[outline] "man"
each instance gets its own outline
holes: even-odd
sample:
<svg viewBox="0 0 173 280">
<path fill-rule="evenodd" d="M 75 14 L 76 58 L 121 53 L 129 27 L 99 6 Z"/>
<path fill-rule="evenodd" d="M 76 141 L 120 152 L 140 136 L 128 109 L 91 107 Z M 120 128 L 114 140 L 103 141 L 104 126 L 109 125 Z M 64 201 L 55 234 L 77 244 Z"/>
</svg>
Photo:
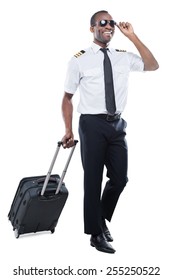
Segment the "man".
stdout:
<svg viewBox="0 0 173 280">
<path fill-rule="evenodd" d="M 120 117 L 126 104 L 127 94 L 127 84 L 130 71 L 151 71 L 155 70 L 159 67 L 156 60 L 150 51 L 140 40 L 134 32 L 132 25 L 126 22 L 115 23 L 111 15 L 106 11 L 98 11 L 91 17 L 90 26 L 90 30 L 93 34 L 94 39 L 90 48 L 83 50 L 75 55 L 69 62 L 65 85 L 65 91 L 62 103 L 62 109 L 66 132 L 62 140 L 65 148 L 69 148 L 73 145 L 74 137 L 72 127 L 72 121 L 73 109 L 72 98 L 78 87 L 80 92 L 80 100 L 78 110 L 81 115 L 79 122 L 79 132 L 81 148 L 81 155 L 84 172 L 84 232 L 91 235 L 90 244 L 98 250 L 107 253 L 114 253 L 115 251 L 110 243 L 113 239 L 107 226 L 105 220 L 111 221 L 112 216 L 119 197 L 127 182 L 127 146 L 125 138 L 126 121 Z M 140 55 L 116 50 L 112 48 L 107 49 L 116 29 L 119 29 L 136 47 Z M 102 194 L 102 189 L 101 189 L 104 165 L 106 167 L 108 180 Z"/>
</svg>

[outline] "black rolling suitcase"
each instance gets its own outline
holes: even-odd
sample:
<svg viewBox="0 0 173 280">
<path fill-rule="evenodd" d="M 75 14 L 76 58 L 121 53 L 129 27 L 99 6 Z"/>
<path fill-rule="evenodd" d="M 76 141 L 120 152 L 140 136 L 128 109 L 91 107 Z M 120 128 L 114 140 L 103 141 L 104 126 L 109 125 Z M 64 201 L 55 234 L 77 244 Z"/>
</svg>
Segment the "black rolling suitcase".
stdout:
<svg viewBox="0 0 173 280">
<path fill-rule="evenodd" d="M 75 148 L 78 141 L 76 139 L 74 142 L 75 144 L 71 150 L 64 169 L 62 173 L 61 178 L 58 174 L 51 175 L 52 170 L 62 143 L 63 142 L 58 142 L 57 148 L 52 161 L 50 167 L 46 176 L 39 176 L 29 177 L 23 178 L 20 182 L 14 198 L 9 212 L 8 217 L 11 223 L 17 239 L 21 234 L 44 231 L 49 231 L 49 230 L 53 233 L 68 196 L 68 191 L 63 181 L 69 164 Z"/>
</svg>

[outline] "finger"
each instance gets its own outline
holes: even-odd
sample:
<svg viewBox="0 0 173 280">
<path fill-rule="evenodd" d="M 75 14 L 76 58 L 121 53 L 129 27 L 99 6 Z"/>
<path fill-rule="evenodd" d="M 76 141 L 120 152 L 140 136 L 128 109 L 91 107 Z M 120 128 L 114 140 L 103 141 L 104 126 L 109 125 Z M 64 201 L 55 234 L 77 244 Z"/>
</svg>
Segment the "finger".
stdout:
<svg viewBox="0 0 173 280">
<path fill-rule="evenodd" d="M 73 146 L 74 144 L 74 139 L 72 137 L 70 138 L 66 141 L 66 147 L 68 148 Z"/>
<path fill-rule="evenodd" d="M 125 22 L 120 22 L 119 25 L 120 27 L 124 28 L 125 26 Z"/>
<path fill-rule="evenodd" d="M 67 140 L 66 138 L 62 140 L 62 144 L 63 148 L 67 148 L 68 146 L 68 138 Z"/>
<path fill-rule="evenodd" d="M 66 148 L 67 146 L 66 142 L 62 141 L 62 144 L 63 148 Z"/>
<path fill-rule="evenodd" d="M 127 22 L 120 22 L 119 24 L 120 28 L 124 29 L 129 27 L 130 24 Z"/>
</svg>

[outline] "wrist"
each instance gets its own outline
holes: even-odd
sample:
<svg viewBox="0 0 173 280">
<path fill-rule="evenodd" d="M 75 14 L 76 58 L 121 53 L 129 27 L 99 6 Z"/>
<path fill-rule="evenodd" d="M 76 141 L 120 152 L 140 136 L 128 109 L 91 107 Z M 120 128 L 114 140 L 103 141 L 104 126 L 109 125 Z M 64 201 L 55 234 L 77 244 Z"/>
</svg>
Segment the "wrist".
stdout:
<svg viewBox="0 0 173 280">
<path fill-rule="evenodd" d="M 139 40 L 136 34 L 135 33 L 131 33 L 131 35 L 130 33 L 128 37 L 130 41 L 131 40 L 134 44 L 137 40 Z"/>
<path fill-rule="evenodd" d="M 73 133 L 72 128 L 66 128 L 65 134 L 66 136 L 66 138 L 73 138 Z"/>
<path fill-rule="evenodd" d="M 65 132 L 66 130 L 66 133 L 72 133 L 72 128 L 66 128 Z"/>
</svg>

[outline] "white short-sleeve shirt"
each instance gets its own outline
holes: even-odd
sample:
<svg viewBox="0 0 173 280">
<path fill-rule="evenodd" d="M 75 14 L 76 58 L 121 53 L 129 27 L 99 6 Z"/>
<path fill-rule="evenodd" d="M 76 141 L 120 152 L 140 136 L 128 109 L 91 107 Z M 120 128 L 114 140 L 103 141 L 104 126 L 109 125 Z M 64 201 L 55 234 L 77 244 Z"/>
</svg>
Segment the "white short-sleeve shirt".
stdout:
<svg viewBox="0 0 173 280">
<path fill-rule="evenodd" d="M 65 81 L 65 85 L 64 90 L 68 93 L 74 94 L 79 87 L 80 99 L 78 106 L 78 112 L 82 114 L 94 114 L 107 113 L 105 101 L 104 74 L 103 65 L 104 53 L 100 50 L 100 46 L 94 43 L 93 43 L 91 47 L 85 50 L 85 52 L 77 57 L 73 56 L 69 62 Z M 118 51 L 112 48 L 109 48 L 108 54 L 111 61 L 113 72 L 114 88 L 116 104 L 117 112 L 121 113 L 124 109 L 127 101 L 128 84 L 128 80 L 130 71 L 144 71 L 144 64 L 142 60 L 138 55 L 128 52 Z"/>
</svg>

